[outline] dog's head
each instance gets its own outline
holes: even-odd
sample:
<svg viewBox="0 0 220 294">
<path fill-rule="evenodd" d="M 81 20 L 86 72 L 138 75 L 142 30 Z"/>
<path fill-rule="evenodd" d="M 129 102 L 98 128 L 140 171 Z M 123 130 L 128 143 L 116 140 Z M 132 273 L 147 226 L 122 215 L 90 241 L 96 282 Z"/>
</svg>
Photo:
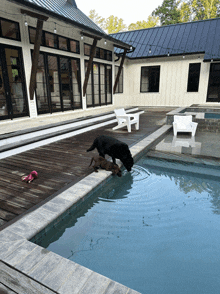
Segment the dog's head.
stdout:
<svg viewBox="0 0 220 294">
<path fill-rule="evenodd" d="M 134 163 L 134 161 L 131 155 L 129 148 L 128 147 L 126 151 L 123 155 L 121 159 L 120 159 L 127 170 L 128 171 L 130 172 L 132 167 Z"/>
</svg>

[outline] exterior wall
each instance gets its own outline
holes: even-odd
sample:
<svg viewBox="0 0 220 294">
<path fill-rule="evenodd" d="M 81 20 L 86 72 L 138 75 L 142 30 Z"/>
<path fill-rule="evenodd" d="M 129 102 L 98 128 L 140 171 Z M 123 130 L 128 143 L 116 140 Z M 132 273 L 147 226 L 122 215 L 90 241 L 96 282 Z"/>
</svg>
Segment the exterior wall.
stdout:
<svg viewBox="0 0 220 294">
<path fill-rule="evenodd" d="M 18 22 L 20 26 L 21 41 L 16 41 L 3 38 L 0 38 L 0 44 L 5 44 L 22 48 L 27 93 L 28 97 L 28 103 L 29 107 L 30 117 L 36 117 L 37 115 L 36 99 L 30 101 L 29 96 L 29 87 L 31 72 L 31 68 L 32 64 L 31 59 L 31 49 L 34 49 L 34 45 L 29 43 L 29 34 L 28 27 L 29 26 L 36 27 L 37 23 L 37 19 L 27 16 L 25 16 L 20 13 L 20 8 L 25 8 L 5 0 L 1 0 L 1 8 L 0 17 Z M 76 40 L 80 41 L 80 54 L 72 53 L 45 47 L 42 46 L 40 49 L 41 52 L 46 52 L 80 59 L 81 75 L 81 90 L 83 86 L 85 74 L 85 60 L 89 60 L 89 56 L 84 56 L 84 43 L 92 44 L 93 39 L 86 37 L 81 41 L 81 30 L 77 29 L 70 25 L 59 21 L 50 17 L 47 21 L 45 21 L 43 26 L 43 30 L 53 33 L 54 29 L 56 23 L 57 34 L 66 37 Z M 82 97 L 83 110 L 93 114 L 93 108 L 95 113 L 97 113 L 97 109 L 107 109 L 112 107 L 112 105 L 105 106 L 86 109 L 86 97 Z M 112 51 L 114 50 L 113 44 L 109 42 L 105 45 L 104 43 L 105 39 L 101 39 L 103 40 L 98 41 L 97 46 L 104 49 Z M 112 70 L 114 73 L 114 55 L 112 62 L 100 59 L 93 58 L 94 60 L 100 63 L 104 63 L 112 65 Z M 70 110 L 63 112 L 63 114 L 77 112 L 82 114 L 82 110 Z M 29 25 L 25 27 L 25 19 Z M 53 113 L 54 116 L 58 113 Z M 52 114 L 46 114 L 49 116 Z M 113 96 L 112 99 L 113 102 Z"/>
<path fill-rule="evenodd" d="M 180 56 L 161 58 L 144 59 L 134 60 L 127 59 L 124 68 L 124 93 L 115 95 L 114 100 L 116 106 L 126 105 L 137 106 L 188 106 L 194 104 L 202 104 L 206 103 L 207 90 L 208 84 L 210 64 L 203 62 L 203 55 L 200 55 L 200 59 L 198 59 L 199 55 L 186 55 L 184 59 Z M 156 66 L 160 64 L 160 76 L 159 93 L 140 93 L 141 73 L 141 66 Z M 191 63 L 201 63 L 200 79 L 199 84 L 199 92 L 187 92 L 189 65 Z"/>
</svg>

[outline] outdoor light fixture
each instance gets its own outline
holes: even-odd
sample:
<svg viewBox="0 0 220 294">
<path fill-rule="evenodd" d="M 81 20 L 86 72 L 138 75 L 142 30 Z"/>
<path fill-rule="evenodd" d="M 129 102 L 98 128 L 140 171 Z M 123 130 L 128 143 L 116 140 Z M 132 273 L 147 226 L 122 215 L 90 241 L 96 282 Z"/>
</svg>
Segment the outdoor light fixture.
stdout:
<svg viewBox="0 0 220 294">
<path fill-rule="evenodd" d="M 55 35 L 57 33 L 56 26 L 56 22 L 53 24 L 55 24 L 54 31 Z"/>
<path fill-rule="evenodd" d="M 168 50 L 167 56 L 170 56 L 170 54 Z"/>
<path fill-rule="evenodd" d="M 130 50 L 133 50 L 133 48 L 134 47 L 130 46 Z"/>
<path fill-rule="evenodd" d="M 211 59 L 211 62 L 213 62 L 213 59 Z"/>
<path fill-rule="evenodd" d="M 151 54 L 151 47 L 149 50 L 149 54 Z"/>
<path fill-rule="evenodd" d="M 25 26 L 28 26 L 28 23 L 26 19 L 26 13 L 25 15 L 25 23 L 24 21 Z"/>
<path fill-rule="evenodd" d="M 104 45 L 108 44 L 107 43 L 106 39 L 104 42 Z"/>
</svg>

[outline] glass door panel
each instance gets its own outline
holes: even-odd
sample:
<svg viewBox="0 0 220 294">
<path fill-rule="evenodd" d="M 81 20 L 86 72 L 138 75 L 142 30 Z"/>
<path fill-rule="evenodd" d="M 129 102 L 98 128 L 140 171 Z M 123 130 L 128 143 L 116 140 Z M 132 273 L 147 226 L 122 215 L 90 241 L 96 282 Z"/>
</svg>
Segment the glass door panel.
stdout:
<svg viewBox="0 0 220 294">
<path fill-rule="evenodd" d="M 73 103 L 74 109 L 78 109 L 82 107 L 81 102 L 81 88 L 80 73 L 79 62 L 80 61 L 71 59 L 71 63 L 72 79 L 72 83 L 73 99 Z"/>
<path fill-rule="evenodd" d="M 99 105 L 99 65 L 95 63 L 93 65 L 93 69 L 94 85 L 94 104 L 95 106 Z"/>
<path fill-rule="evenodd" d="M 40 53 L 38 61 L 38 65 L 36 77 L 36 96 L 38 113 L 50 113 L 50 104 L 48 98 L 48 94 L 47 92 L 46 81 L 45 64 L 44 55 Z"/>
<path fill-rule="evenodd" d="M 61 106 L 60 89 L 59 81 L 58 64 L 58 57 L 56 56 L 48 55 L 48 62 L 49 80 L 49 89 L 51 100 L 51 102 L 52 112 L 59 111 L 61 110 Z"/>
<path fill-rule="evenodd" d="M 71 109 L 72 107 L 71 95 L 71 91 L 70 86 L 71 86 L 70 81 L 70 73 L 69 64 L 69 60 L 68 58 L 60 57 L 60 70 L 61 88 L 61 94 L 63 105 L 63 110 Z"/>
<path fill-rule="evenodd" d="M 5 89 L 4 85 L 3 76 L 2 63 L 0 58 L 0 117 L 3 118 L 8 116 L 7 105 L 6 97 L 5 93 Z"/>
<path fill-rule="evenodd" d="M 106 96 L 105 81 L 105 66 L 101 64 L 100 67 L 100 89 L 101 101 L 101 105 L 107 104 L 106 103 Z"/>
</svg>

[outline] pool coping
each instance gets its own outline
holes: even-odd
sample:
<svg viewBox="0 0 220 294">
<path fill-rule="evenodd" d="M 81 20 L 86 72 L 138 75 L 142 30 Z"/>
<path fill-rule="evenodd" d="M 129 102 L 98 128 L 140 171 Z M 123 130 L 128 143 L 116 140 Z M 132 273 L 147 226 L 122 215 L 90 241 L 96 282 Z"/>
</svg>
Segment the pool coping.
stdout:
<svg viewBox="0 0 220 294">
<path fill-rule="evenodd" d="M 26 280 L 29 279 L 28 284 L 25 279 L 26 287 L 32 287 L 37 291 L 32 293 L 58 293 L 62 294 L 83 293 L 106 293 L 137 294 L 138 292 L 127 287 L 108 278 L 45 249 L 29 241 L 40 232 L 45 231 L 50 224 L 60 220 L 64 213 L 68 214 L 68 211 L 74 206 L 86 200 L 89 193 L 99 186 L 104 184 L 109 177 L 111 177 L 111 173 L 104 170 L 99 170 L 98 174 L 94 172 L 84 178 L 32 212 L 30 212 L 17 221 L 0 232 L 0 272 L 1 270 L 0 282 L 21 294 L 25 293 L 23 288 L 21 291 L 17 283 L 11 283 L 8 285 L 10 272 L 7 276 L 7 268 L 15 269 L 20 280 L 22 274 Z M 138 158 L 171 130 L 172 125 L 163 125 L 163 126 L 131 147 L 130 150 L 135 161 Z"/>
</svg>

